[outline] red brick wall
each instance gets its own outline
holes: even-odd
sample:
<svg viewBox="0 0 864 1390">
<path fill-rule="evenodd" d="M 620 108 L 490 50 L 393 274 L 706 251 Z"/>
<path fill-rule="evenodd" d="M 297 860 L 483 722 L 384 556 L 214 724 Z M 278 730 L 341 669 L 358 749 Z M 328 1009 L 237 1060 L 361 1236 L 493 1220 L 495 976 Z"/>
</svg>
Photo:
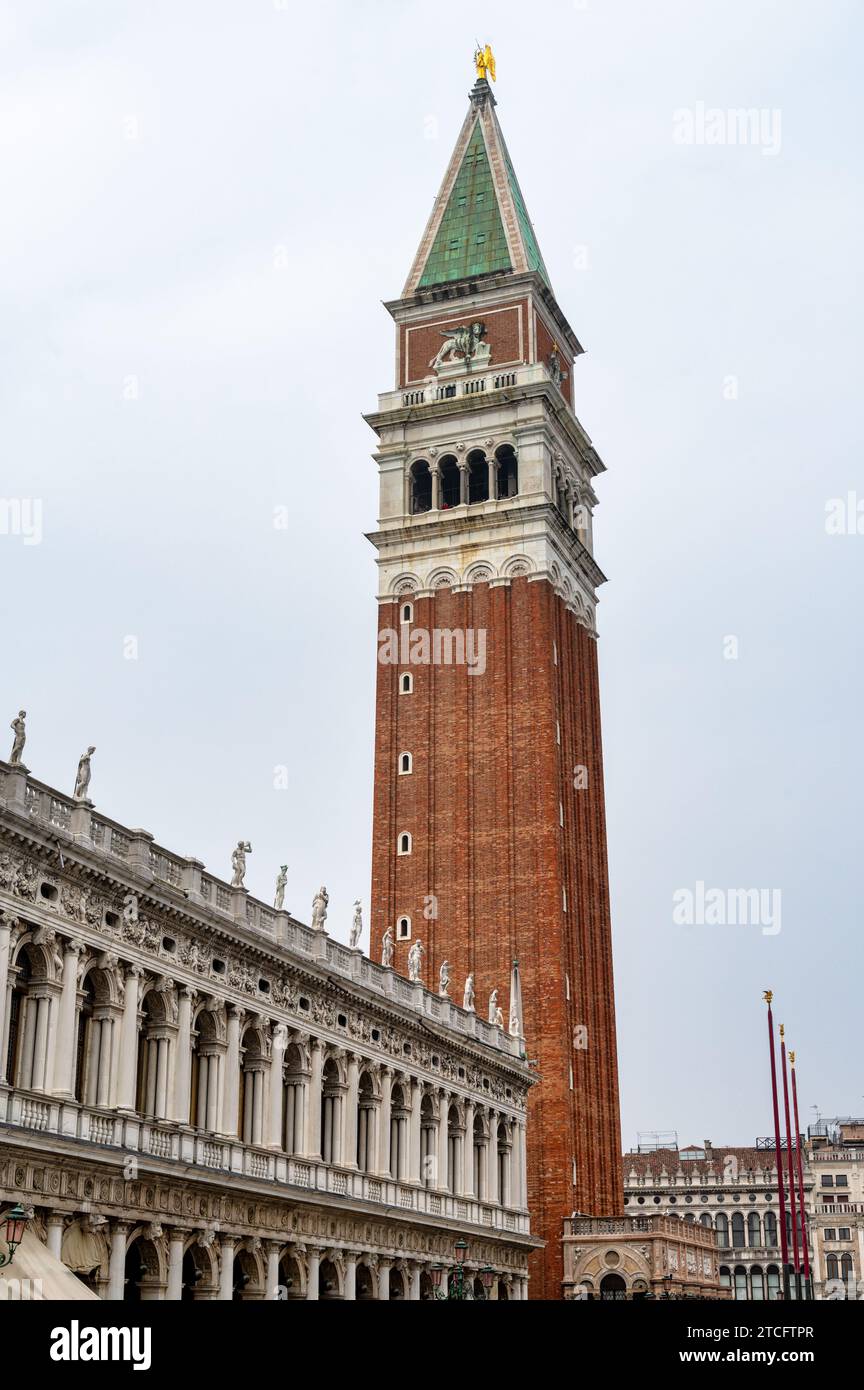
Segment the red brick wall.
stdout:
<svg viewBox="0 0 864 1390">
<path fill-rule="evenodd" d="M 487 330 L 485 339 L 492 347 L 491 366 L 518 363 L 528 359 L 528 300 L 521 300 L 511 305 L 482 308 L 473 298 L 461 311 L 452 305 L 440 310 L 428 322 L 401 327 L 401 364 L 400 385 L 422 380 L 431 375 L 430 364 L 437 354 L 443 342 L 442 331 L 474 320 L 485 322 Z"/>
<path fill-rule="evenodd" d="M 547 1241 L 546 1251 L 532 1259 L 532 1297 L 561 1297 L 561 1222 L 575 1208 L 593 1214 L 617 1214 L 623 1209 L 613 991 L 596 644 L 545 582 L 517 578 L 509 588 L 479 584 L 468 594 L 439 589 L 435 597 L 415 600 L 413 627 L 486 629 L 486 673 L 470 677 L 463 666 L 412 666 L 413 694 L 398 694 L 399 665 L 378 667 L 371 921 L 373 955 L 379 955 L 382 932 L 404 914 L 427 946 L 424 980 L 434 986 L 442 959 L 450 960 L 453 998 L 460 1003 L 466 974 L 474 971 L 478 1011 L 485 1015 L 492 987 L 508 1017 L 510 972 L 514 955 L 521 962 L 527 1055 L 538 1060 L 539 1084 L 532 1089 L 529 1114 L 529 1203 L 534 1231 Z M 380 607 L 379 629 L 399 627 L 396 603 Z M 396 836 L 403 829 L 413 834 L 413 854 L 396 856 Z M 407 943 L 396 943 L 395 968 L 407 974 Z M 413 774 L 398 776 L 397 756 L 412 752 Z M 588 1048 L 573 1049 L 574 1027 L 588 1027 Z M 587 768 L 588 788 L 574 789 L 575 765 Z M 423 919 L 427 894 L 437 899 L 437 918 Z"/>
</svg>

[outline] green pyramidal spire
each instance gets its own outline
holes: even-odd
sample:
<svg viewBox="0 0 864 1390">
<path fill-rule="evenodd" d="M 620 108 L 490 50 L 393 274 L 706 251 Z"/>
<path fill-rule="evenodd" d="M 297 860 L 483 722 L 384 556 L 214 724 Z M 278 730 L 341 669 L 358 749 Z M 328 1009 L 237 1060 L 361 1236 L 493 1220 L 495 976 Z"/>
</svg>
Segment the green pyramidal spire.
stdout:
<svg viewBox="0 0 864 1390">
<path fill-rule="evenodd" d="M 405 289 L 405 295 L 437 285 L 494 273 L 537 271 L 551 290 L 549 278 L 494 109 L 495 101 L 487 82 L 481 78 L 472 91 L 470 106 Z"/>
</svg>

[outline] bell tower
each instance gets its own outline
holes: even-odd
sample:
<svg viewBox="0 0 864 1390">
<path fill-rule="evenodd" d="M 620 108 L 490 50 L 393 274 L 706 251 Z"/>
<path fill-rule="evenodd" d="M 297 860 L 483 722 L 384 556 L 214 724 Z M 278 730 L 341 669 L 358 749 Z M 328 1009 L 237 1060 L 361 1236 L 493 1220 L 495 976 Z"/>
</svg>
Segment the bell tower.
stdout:
<svg viewBox="0 0 864 1390">
<path fill-rule="evenodd" d="M 379 438 L 380 525 L 369 538 L 377 550 L 379 619 L 371 924 L 373 952 L 391 932 L 396 970 L 408 974 L 407 952 L 419 937 L 426 951 L 422 978 L 434 989 L 446 960 L 456 1003 L 472 975 L 476 1010 L 486 1018 L 500 1006 L 504 1028 L 520 1032 L 541 1080 L 530 1092 L 528 1198 L 533 1230 L 548 1242 L 532 1266 L 531 1297 L 562 1297 L 562 1219 L 571 1213 L 618 1214 L 623 1200 L 597 655 L 596 590 L 604 580 L 592 547 L 593 481 L 605 468 L 574 411 L 574 363 L 583 349 L 558 305 L 496 114 L 487 49 L 460 134 L 402 295 L 386 305 L 396 325 L 396 389 L 383 394 L 368 422 Z M 511 999 L 516 959 L 522 988 Z"/>
</svg>

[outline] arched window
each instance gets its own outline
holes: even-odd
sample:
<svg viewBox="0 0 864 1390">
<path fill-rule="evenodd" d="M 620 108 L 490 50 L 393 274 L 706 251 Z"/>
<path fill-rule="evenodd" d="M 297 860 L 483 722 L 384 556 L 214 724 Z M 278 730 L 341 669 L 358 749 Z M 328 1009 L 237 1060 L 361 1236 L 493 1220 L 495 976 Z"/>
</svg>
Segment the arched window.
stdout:
<svg viewBox="0 0 864 1390">
<path fill-rule="evenodd" d="M 223 1010 L 203 1007 L 197 1016 L 192 1032 L 192 1057 L 189 1122 L 205 1132 L 217 1132 L 221 1127 L 219 1119 L 220 1093 L 224 1087 L 225 1039 L 225 1019 Z M 238 1109 L 238 1116 L 242 1116 L 242 1111 Z"/>
<path fill-rule="evenodd" d="M 454 1194 L 457 1192 L 457 1177 L 461 1153 L 462 1132 L 458 1108 L 454 1104 L 448 1111 L 448 1146 L 447 1187 L 450 1192 Z"/>
<path fill-rule="evenodd" d="M 764 1234 L 765 1244 L 767 1248 L 776 1248 L 778 1243 L 777 1232 L 777 1219 L 774 1211 L 766 1211 L 764 1218 Z"/>
<path fill-rule="evenodd" d="M 500 1205 L 506 1207 L 512 1205 L 510 1186 L 511 1166 L 511 1146 L 506 1125 L 502 1123 L 498 1125 L 497 1136 L 498 1162 L 498 1188 Z"/>
<path fill-rule="evenodd" d="M 95 1000 L 95 995 L 91 971 L 82 985 L 82 996 L 78 1016 L 76 1041 L 75 1074 L 73 1091 L 77 1101 L 85 1103 L 87 1083 L 87 1067 L 86 1063 L 90 1030 Z M 87 1103 L 94 1103 L 88 1099 Z"/>
<path fill-rule="evenodd" d="M 516 452 L 511 445 L 502 445 L 496 451 L 495 455 L 498 465 L 498 499 L 505 499 L 518 494 L 518 469 Z"/>
<path fill-rule="evenodd" d="M 734 1268 L 734 1296 L 736 1301 L 746 1301 L 748 1298 L 747 1273 L 744 1267 L 739 1265 Z"/>
<path fill-rule="evenodd" d="M 731 1288 L 731 1275 L 727 1266 L 720 1266 L 719 1275 L 721 1288 Z"/>
<path fill-rule="evenodd" d="M 369 1173 L 374 1171 L 376 1154 L 376 1103 L 372 1078 L 365 1070 L 360 1077 L 358 1095 L 357 1162 L 359 1171 Z"/>
<path fill-rule="evenodd" d="M 761 1244 L 761 1225 L 759 1216 L 757 1212 L 751 1211 L 747 1219 L 748 1235 L 748 1245 L 752 1247 L 759 1247 Z"/>
<path fill-rule="evenodd" d="M 700 1224 L 710 1228 L 712 1225 L 712 1221 L 711 1217 L 708 1213 L 704 1213 L 700 1218 Z"/>
<path fill-rule="evenodd" d="M 455 457 L 447 455 L 441 459 L 439 465 L 439 470 L 441 505 L 442 510 L 455 507 L 460 504 L 461 494 L 460 471 Z"/>
<path fill-rule="evenodd" d="M 397 853 L 400 855 L 410 855 L 412 851 L 412 838 L 410 832 L 400 832 L 397 841 Z"/>
<path fill-rule="evenodd" d="M 244 1031 L 241 1043 L 241 1061 L 239 1103 L 239 1132 L 245 1144 L 260 1146 L 264 1141 L 265 1085 L 268 1073 L 265 1041 L 260 1030 L 251 1024 Z"/>
<path fill-rule="evenodd" d="M 838 1277 L 838 1260 L 836 1254 L 831 1253 L 826 1256 L 826 1278 L 829 1280 L 836 1280 Z"/>
<path fill-rule="evenodd" d="M 400 621 L 405 624 L 410 624 L 413 620 L 413 606 L 410 602 L 401 604 L 400 617 Z"/>
<path fill-rule="evenodd" d="M 23 1018 L 26 1011 L 26 1002 L 31 979 L 31 966 L 27 951 L 24 947 L 18 957 L 14 986 L 11 995 L 8 1039 L 5 1075 L 12 1086 L 29 1086 L 29 1079 L 25 1082 L 24 1078 L 25 1066 L 23 1060 Z M 29 1062 L 32 1069 L 32 1055 Z"/>
<path fill-rule="evenodd" d="M 424 460 L 418 460 L 411 466 L 410 475 L 410 494 L 411 502 L 410 509 L 412 514 L 418 514 L 430 511 L 432 507 L 432 478 L 428 462 Z"/>
<path fill-rule="evenodd" d="M 408 1176 L 408 1131 L 409 1109 L 403 1089 L 400 1084 L 394 1084 L 391 1090 L 390 1149 L 390 1176 L 395 1180 L 405 1180 Z"/>
<path fill-rule="evenodd" d="M 481 1115 L 476 1114 L 474 1119 L 473 1142 L 473 1161 L 474 1193 L 478 1200 L 483 1202 L 487 1201 L 487 1138 Z"/>
<path fill-rule="evenodd" d="M 847 1252 L 842 1254 L 840 1261 L 840 1275 L 846 1284 L 848 1297 L 854 1299 L 856 1295 L 852 1255 Z"/>
<path fill-rule="evenodd" d="M 780 1279 L 779 1270 L 776 1265 L 768 1265 L 766 1272 L 766 1285 L 767 1299 L 770 1301 L 778 1301 L 780 1294 Z"/>
<path fill-rule="evenodd" d="M 721 1248 L 729 1248 L 728 1218 L 725 1213 L 718 1213 L 715 1217 L 715 1226 L 718 1236 L 718 1243 Z"/>
<path fill-rule="evenodd" d="M 763 1272 L 761 1266 L 755 1265 L 751 1267 L 751 1296 L 754 1301 L 763 1301 L 765 1296 Z"/>
<path fill-rule="evenodd" d="M 331 1164 L 341 1162 L 341 1112 L 342 1088 L 338 1066 L 333 1058 L 329 1058 L 324 1066 L 322 1077 L 321 1116 L 321 1144 L 322 1162 Z"/>
<path fill-rule="evenodd" d="M 488 481 L 489 477 L 489 466 L 485 454 L 482 450 L 472 450 L 468 455 L 468 498 L 469 504 L 488 501 L 489 497 Z"/>
<path fill-rule="evenodd" d="M 412 763 L 412 756 L 410 752 L 404 752 L 399 755 L 399 771 L 400 775 L 410 774 L 413 770 Z"/>
<path fill-rule="evenodd" d="M 413 687 L 413 677 L 411 673 L 406 672 L 401 674 L 400 678 L 399 689 L 400 694 L 412 693 Z"/>
<path fill-rule="evenodd" d="M 144 997 L 142 1008 L 144 1017 L 139 1034 L 137 1108 L 140 1113 L 150 1118 L 163 1119 L 167 1116 L 172 1031 L 168 1027 L 172 996 L 159 993 L 152 988 Z"/>
<path fill-rule="evenodd" d="M 411 938 L 411 917 L 403 916 L 397 919 L 397 926 L 396 935 L 398 940 L 407 940 Z"/>
<path fill-rule="evenodd" d="M 434 1187 L 437 1175 L 437 1129 L 432 1098 L 429 1094 L 424 1094 L 421 1104 L 421 1181 L 427 1189 Z"/>
<path fill-rule="evenodd" d="M 290 1043 L 286 1051 L 284 1066 L 284 1083 L 283 1147 L 287 1154 L 302 1153 L 304 1145 L 304 1124 L 306 1071 L 304 1054 L 297 1043 Z"/>
<path fill-rule="evenodd" d="M 742 1248 L 745 1244 L 745 1233 L 744 1218 L 742 1212 L 735 1212 L 732 1217 L 732 1244 L 733 1248 Z"/>
</svg>

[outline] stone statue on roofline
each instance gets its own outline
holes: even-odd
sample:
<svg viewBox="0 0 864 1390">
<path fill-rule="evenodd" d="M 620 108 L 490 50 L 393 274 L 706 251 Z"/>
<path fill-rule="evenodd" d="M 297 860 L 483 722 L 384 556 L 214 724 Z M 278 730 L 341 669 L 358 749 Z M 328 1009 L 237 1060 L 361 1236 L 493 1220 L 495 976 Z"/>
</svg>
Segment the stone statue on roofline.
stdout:
<svg viewBox="0 0 864 1390">
<path fill-rule="evenodd" d="M 22 763 L 22 755 L 26 740 L 26 730 L 25 725 L 26 711 L 20 710 L 17 716 L 12 722 L 10 726 L 13 732 L 13 744 L 9 759 L 10 765 L 20 767 Z"/>
<path fill-rule="evenodd" d="M 279 871 L 276 883 L 274 902 L 274 908 L 280 911 L 284 909 L 285 892 L 287 883 L 287 877 L 288 865 L 281 865 Z"/>
<path fill-rule="evenodd" d="M 89 746 L 85 753 L 80 756 L 73 795 L 75 800 L 86 801 L 91 778 L 91 757 L 96 750 L 94 746 Z"/>
<path fill-rule="evenodd" d="M 232 872 L 231 887 L 243 887 L 246 873 L 246 855 L 252 852 L 251 842 L 240 840 L 232 854 Z"/>
<path fill-rule="evenodd" d="M 327 918 L 327 910 L 329 902 L 329 896 L 325 887 L 322 885 L 313 899 L 311 926 L 313 930 L 320 931 L 324 931 L 324 924 Z"/>
<path fill-rule="evenodd" d="M 349 944 L 350 949 L 354 950 L 359 949 L 359 945 L 362 934 L 363 927 L 362 920 L 362 909 L 360 900 L 356 900 L 354 904 L 354 910 L 352 923 L 350 931 Z"/>
</svg>

